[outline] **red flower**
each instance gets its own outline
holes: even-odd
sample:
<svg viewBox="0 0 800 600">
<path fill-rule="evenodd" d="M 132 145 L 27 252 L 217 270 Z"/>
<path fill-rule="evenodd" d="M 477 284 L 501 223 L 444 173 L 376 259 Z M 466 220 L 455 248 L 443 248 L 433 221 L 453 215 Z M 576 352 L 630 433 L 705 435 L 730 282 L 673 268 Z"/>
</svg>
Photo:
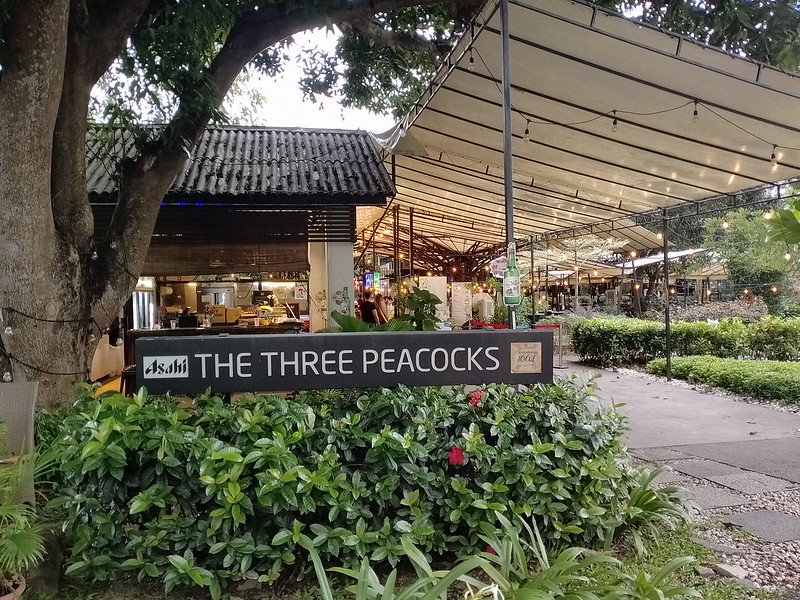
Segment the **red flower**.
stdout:
<svg viewBox="0 0 800 600">
<path fill-rule="evenodd" d="M 459 447 L 454 446 L 449 453 L 448 457 L 450 465 L 455 466 L 460 466 L 464 464 L 465 457 L 463 452 Z"/>
<path fill-rule="evenodd" d="M 493 547 L 489 546 L 487 546 L 484 552 L 495 555 L 497 554 Z"/>
<path fill-rule="evenodd" d="M 482 401 L 484 396 L 483 392 L 479 390 L 476 390 L 471 393 L 469 404 L 473 407 L 477 407 Z"/>
</svg>

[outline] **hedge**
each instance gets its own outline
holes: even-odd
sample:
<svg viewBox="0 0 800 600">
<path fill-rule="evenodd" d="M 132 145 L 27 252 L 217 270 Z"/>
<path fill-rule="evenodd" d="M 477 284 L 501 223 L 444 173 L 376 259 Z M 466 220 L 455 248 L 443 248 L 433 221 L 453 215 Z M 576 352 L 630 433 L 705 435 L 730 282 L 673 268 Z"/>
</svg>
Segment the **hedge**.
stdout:
<svg viewBox="0 0 800 600">
<path fill-rule="evenodd" d="M 789 404 L 800 404 L 800 363 L 771 361 L 728 359 L 706 356 L 673 357 L 672 364 L 672 375 L 677 378 L 718 387 L 747 396 L 776 401 Z M 666 360 L 662 358 L 649 362 L 646 367 L 647 372 L 659 375 L 665 375 Z"/>
<path fill-rule="evenodd" d="M 469 393 L 462 388 L 401 388 L 353 392 L 331 391 L 309 392 L 290 397 L 249 397 L 229 406 L 216 397 L 200 396 L 188 407 L 168 398 L 149 398 L 144 391 L 129 399 L 115 393 L 93 398 L 89 390 L 65 417 L 55 447 L 61 451 L 66 531 L 73 541 L 70 573 L 97 580 L 110 579 L 125 571 L 171 584 L 187 583 L 190 570 L 217 593 L 228 582 L 249 577 L 271 582 L 297 561 L 299 534 L 311 536 L 327 564 L 358 564 L 364 556 L 376 564 L 396 562 L 404 552 L 400 538 L 407 536 L 424 551 L 436 555 L 470 554 L 484 550 L 481 525 L 496 523 L 496 511 L 532 515 L 550 544 L 596 544 L 609 528 L 617 526 L 635 476 L 619 439 L 627 424 L 614 408 L 599 407 L 587 386 L 573 379 L 520 392 L 514 387 L 493 384 Z"/>
<path fill-rule="evenodd" d="M 709 355 L 724 358 L 735 358 L 777 360 L 800 360 L 800 319 L 781 319 L 777 317 L 767 317 L 758 322 L 747 324 L 737 319 L 724 319 L 716 323 L 694 322 L 676 322 L 671 325 L 672 352 L 677 356 Z M 665 343 L 664 324 L 636 319 L 591 319 L 574 324 L 570 347 L 582 361 L 601 366 L 615 366 L 625 364 L 641 364 L 664 355 Z"/>
<path fill-rule="evenodd" d="M 635 363 L 643 363 L 664 353 L 663 324 L 635 319 L 607 319 L 595 318 L 575 323 L 572 328 L 571 347 L 581 360 L 603 367 Z"/>
</svg>

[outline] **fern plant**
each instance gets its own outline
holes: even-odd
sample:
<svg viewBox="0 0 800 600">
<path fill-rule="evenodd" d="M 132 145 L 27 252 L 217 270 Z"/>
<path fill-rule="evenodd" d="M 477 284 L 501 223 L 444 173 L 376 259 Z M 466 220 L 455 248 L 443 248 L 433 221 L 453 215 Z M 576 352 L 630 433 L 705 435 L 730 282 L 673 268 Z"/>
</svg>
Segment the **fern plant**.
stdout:
<svg viewBox="0 0 800 600">
<path fill-rule="evenodd" d="M 632 574 L 622 573 L 611 585 L 606 587 L 607 593 L 602 600 L 663 600 L 669 598 L 702 598 L 701 594 L 693 588 L 682 586 L 671 585 L 670 580 L 683 568 L 693 563 L 695 559 L 691 556 L 672 559 L 651 576 L 642 570 Z"/>
<path fill-rule="evenodd" d="M 570 600 L 598 600 L 596 593 L 601 589 L 594 585 L 586 573 L 596 565 L 617 565 L 619 561 L 609 556 L 598 554 L 586 556 L 586 549 L 574 547 L 563 550 L 552 561 L 535 524 L 530 525 L 520 517 L 515 518 L 516 526 L 501 513 L 495 513 L 502 527 L 502 537 L 492 525 L 484 524 L 482 537 L 488 544 L 487 551 L 480 555 L 485 561 L 481 567 L 497 586 L 506 600 L 550 600 L 554 598 L 562 598 Z M 528 533 L 524 538 L 520 533 Z"/>
<path fill-rule="evenodd" d="M 397 588 L 397 570 L 392 570 L 383 583 L 371 566 L 368 558 L 364 558 L 358 570 L 343 568 L 332 568 L 328 570 L 356 580 L 355 584 L 346 588 L 354 595 L 356 600 L 447 600 L 447 589 L 456 581 L 465 579 L 467 573 L 478 568 L 482 562 L 480 558 L 474 557 L 461 561 L 450 571 L 434 571 L 422 552 L 418 550 L 408 538 L 403 537 L 401 543 L 417 574 L 417 579 L 404 588 Z M 321 592 L 322 600 L 334 600 L 331 583 L 313 541 L 308 537 L 301 534 L 298 543 L 306 549 L 312 561 Z"/>
<path fill-rule="evenodd" d="M 627 502 L 616 511 L 618 515 L 617 524 L 609 528 L 606 534 L 606 549 L 610 548 L 612 542 L 624 533 L 629 534 L 634 544 L 636 551 L 640 556 L 646 554 L 646 546 L 642 535 L 643 531 L 656 540 L 659 528 L 674 529 L 677 524 L 690 522 L 696 509 L 693 503 L 684 496 L 681 488 L 674 486 L 654 488 L 653 483 L 658 476 L 665 471 L 666 467 L 662 466 L 652 470 L 641 469 L 635 485 L 631 490 Z"/>
<path fill-rule="evenodd" d="M 330 316 L 336 324 L 320 330 L 316 333 L 344 333 L 384 331 L 411 331 L 415 330 L 412 324 L 405 320 L 401 319 L 393 319 L 380 325 L 373 326 L 353 316 L 340 313 L 337 311 L 333 311 Z"/>
<path fill-rule="evenodd" d="M 24 573 L 40 561 L 44 555 L 44 542 L 41 529 L 37 523 L 35 509 L 17 498 L 21 483 L 33 475 L 33 460 L 28 456 L 0 459 L 0 593 L 12 591 L 20 583 Z"/>
</svg>

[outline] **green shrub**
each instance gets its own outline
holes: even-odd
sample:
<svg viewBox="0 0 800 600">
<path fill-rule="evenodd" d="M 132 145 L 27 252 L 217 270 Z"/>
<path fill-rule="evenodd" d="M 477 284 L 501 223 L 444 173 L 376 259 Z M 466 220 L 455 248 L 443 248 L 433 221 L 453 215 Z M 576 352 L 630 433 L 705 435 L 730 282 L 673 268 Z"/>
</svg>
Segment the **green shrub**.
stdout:
<svg viewBox="0 0 800 600">
<path fill-rule="evenodd" d="M 671 336 L 673 352 L 678 355 L 702 355 L 706 354 L 722 357 L 737 357 L 742 355 L 746 349 L 745 335 L 747 327 L 739 319 L 723 319 L 717 323 L 695 322 L 677 322 L 671 325 Z"/>
<path fill-rule="evenodd" d="M 723 388 L 734 392 L 753 397 L 795 404 L 800 403 L 800 363 L 733 359 L 724 359 L 708 356 L 673 357 L 672 364 L 672 375 L 678 378 Z M 650 361 L 646 368 L 648 372 L 661 375 L 665 374 L 666 362 L 663 358 Z"/>
<path fill-rule="evenodd" d="M 746 322 L 756 322 L 768 315 L 769 311 L 767 306 L 763 299 L 758 296 L 748 295 L 747 297 L 729 301 L 717 301 L 700 304 L 692 304 L 686 307 L 679 305 L 671 304 L 671 315 L 674 320 L 691 322 L 713 320 L 720 320 L 728 318 L 736 318 Z M 663 319 L 663 312 L 658 318 Z"/>
<path fill-rule="evenodd" d="M 723 358 L 760 358 L 770 360 L 800 360 L 800 319 L 785 320 L 775 317 L 766 317 L 755 323 L 744 323 L 738 319 L 723 319 L 716 323 L 696 322 L 675 322 L 671 324 L 672 352 L 678 356 L 708 355 Z M 664 324 L 660 323 L 630 319 L 592 319 L 577 323 L 573 327 L 571 346 L 581 360 L 600 366 L 615 366 L 625 364 L 640 364 L 664 354 Z"/>
<path fill-rule="evenodd" d="M 405 535 L 426 554 L 468 554 L 482 549 L 482 525 L 496 523 L 495 510 L 535 516 L 549 542 L 598 542 L 615 521 L 609 510 L 628 494 L 634 475 L 625 461 L 619 437 L 624 428 L 623 418 L 612 409 L 598 408 L 590 390 L 575 380 L 560 380 L 556 385 L 535 387 L 523 393 L 504 385 L 492 385 L 468 394 L 463 388 L 396 388 L 347 393 L 334 391 L 303 393 L 291 398 L 247 397 L 232 406 L 206 395 L 184 408 L 168 398 L 148 398 L 145 391 L 127 399 L 113 392 L 94 399 L 87 393 L 65 419 L 61 445 L 65 483 L 66 528 L 74 540 L 70 572 L 103 581 L 125 570 L 173 584 L 194 582 L 217 591 L 224 582 L 250 577 L 273 581 L 294 560 L 301 535 L 310 536 L 324 561 L 356 566 L 362 558 L 395 564 L 404 551 L 400 540 Z"/>
<path fill-rule="evenodd" d="M 745 338 L 748 353 L 751 358 L 758 358 L 781 361 L 790 360 L 798 360 L 800 356 L 800 318 L 786 320 L 776 317 L 767 317 L 762 320 L 747 327 Z"/>
<path fill-rule="evenodd" d="M 574 323 L 572 328 L 571 347 L 581 360 L 603 367 L 634 363 L 644 363 L 664 352 L 664 328 L 663 324 L 633 319 L 590 319 Z"/>
</svg>

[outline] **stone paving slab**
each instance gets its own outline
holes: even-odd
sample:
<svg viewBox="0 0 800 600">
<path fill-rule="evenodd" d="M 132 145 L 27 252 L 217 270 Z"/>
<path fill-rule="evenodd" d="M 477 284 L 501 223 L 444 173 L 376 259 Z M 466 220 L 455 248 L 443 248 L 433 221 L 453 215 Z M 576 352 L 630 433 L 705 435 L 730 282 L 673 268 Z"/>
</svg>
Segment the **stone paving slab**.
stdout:
<svg viewBox="0 0 800 600">
<path fill-rule="evenodd" d="M 659 484 L 677 484 L 684 485 L 689 483 L 689 479 L 683 476 L 679 473 L 672 470 L 664 470 L 654 479 L 654 483 Z"/>
<path fill-rule="evenodd" d="M 686 486 L 687 495 L 692 500 L 702 509 L 711 509 L 747 505 L 752 501 L 746 497 L 734 492 L 710 486 Z"/>
<path fill-rule="evenodd" d="M 632 450 L 632 454 L 642 459 L 653 462 L 667 461 L 696 458 L 695 457 L 667 448 L 642 448 L 638 449 Z"/>
<path fill-rule="evenodd" d="M 689 446 L 679 446 L 675 450 L 711 460 L 719 461 L 738 466 L 748 470 L 795 482 L 800 484 L 800 463 L 797 459 L 800 454 L 800 438 L 795 429 L 785 437 L 780 439 L 758 440 L 718 443 L 706 443 Z M 784 418 L 785 413 L 773 412 L 776 422 Z"/>
<path fill-rule="evenodd" d="M 734 475 L 742 475 L 748 472 L 736 467 L 714 461 L 702 460 L 696 461 L 680 461 L 672 465 L 674 469 L 680 472 L 697 478 L 708 479 L 713 476 Z"/>
<path fill-rule="evenodd" d="M 768 542 L 784 542 L 800 539 L 800 519 L 774 510 L 759 510 L 735 515 L 725 516 L 722 523 L 739 525 L 748 532 Z"/>
<path fill-rule="evenodd" d="M 711 481 L 745 494 L 751 494 L 768 493 L 790 489 L 797 486 L 793 483 L 766 475 L 752 472 L 747 472 L 743 474 L 720 475 L 706 477 Z"/>
</svg>

